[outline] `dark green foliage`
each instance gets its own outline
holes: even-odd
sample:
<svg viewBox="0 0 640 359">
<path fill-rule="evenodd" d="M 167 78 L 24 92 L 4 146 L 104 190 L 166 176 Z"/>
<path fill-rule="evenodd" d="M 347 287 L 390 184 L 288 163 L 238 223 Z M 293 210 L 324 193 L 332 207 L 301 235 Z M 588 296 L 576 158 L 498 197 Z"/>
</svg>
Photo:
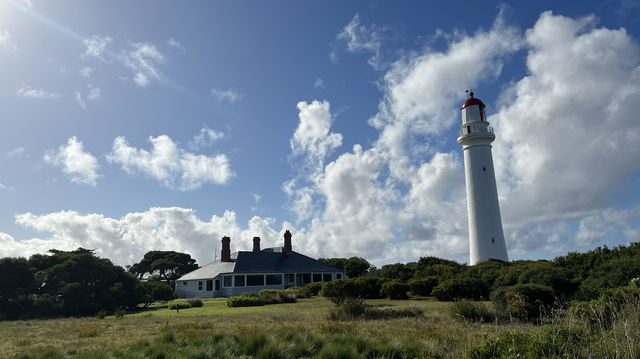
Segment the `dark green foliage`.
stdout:
<svg viewBox="0 0 640 359">
<path fill-rule="evenodd" d="M 140 282 L 140 286 L 144 293 L 145 298 L 144 305 L 145 308 L 151 304 L 157 301 L 166 301 L 171 300 L 175 298 L 175 294 L 172 288 L 164 283 L 152 281 Z"/>
<path fill-rule="evenodd" d="M 380 292 L 381 295 L 390 299 L 407 299 L 407 293 L 409 290 L 409 286 L 400 280 L 395 279 L 383 283 Z"/>
<path fill-rule="evenodd" d="M 191 307 L 190 303 L 186 300 L 184 300 L 180 299 L 182 300 L 177 300 L 171 301 L 168 305 L 169 309 L 176 310 L 182 309 L 186 309 Z"/>
<path fill-rule="evenodd" d="M 286 290 L 263 289 L 256 293 L 255 297 L 259 298 L 263 303 L 265 305 L 271 304 L 290 303 L 294 303 L 298 301 L 295 292 L 296 291 Z"/>
<path fill-rule="evenodd" d="M 36 284 L 33 271 L 27 259 L 23 258 L 10 258 L 0 258 L 0 277 L 1 289 L 0 296 L 3 298 L 9 298 L 16 299 L 20 296 L 30 293 Z"/>
<path fill-rule="evenodd" d="M 519 284 L 514 286 L 499 288 L 491 294 L 491 298 L 499 318 L 515 318 L 525 320 L 535 319 L 540 317 L 543 311 L 550 309 L 554 303 L 555 299 L 553 290 L 549 287 L 536 284 Z"/>
<path fill-rule="evenodd" d="M 321 291 L 323 286 L 323 282 L 314 282 L 308 284 L 304 287 L 302 289 L 306 298 L 308 298 L 314 296 L 318 296 L 319 292 Z"/>
<path fill-rule="evenodd" d="M 444 281 L 437 285 L 432 291 L 432 295 L 436 297 L 438 300 L 445 301 L 450 301 L 458 299 L 467 299 L 478 300 L 487 299 L 489 296 L 488 289 L 485 283 L 480 279 L 472 277 L 463 277 Z"/>
<path fill-rule="evenodd" d="M 157 274 L 160 279 L 168 282 L 176 279 L 183 275 L 192 271 L 198 268 L 195 260 L 189 254 L 172 251 L 148 251 L 140 262 L 133 264 L 128 271 L 142 279 L 146 274 L 151 275 Z"/>
<path fill-rule="evenodd" d="M 358 277 L 367 274 L 370 269 L 373 268 L 369 262 L 363 258 L 359 257 L 352 257 L 347 259 L 345 258 L 320 258 L 319 261 L 335 267 L 341 269 L 345 269 L 346 275 L 350 278 Z"/>
<path fill-rule="evenodd" d="M 232 307 L 238 307 L 259 306 L 263 306 L 264 304 L 260 298 L 253 296 L 242 295 L 240 296 L 233 296 L 228 298 L 226 302 L 227 306 Z"/>
<path fill-rule="evenodd" d="M 203 301 L 199 298 L 189 298 L 188 300 L 187 298 L 187 303 L 188 303 L 190 307 L 202 307 L 203 305 Z"/>
<path fill-rule="evenodd" d="M 640 303 L 640 289 L 635 283 L 628 286 L 606 290 L 598 299 L 589 301 L 575 301 L 571 303 L 569 310 L 570 314 L 588 324 L 592 327 L 597 327 L 606 329 L 610 329 L 617 320 L 622 319 L 627 319 L 620 317 L 627 312 L 625 306 L 634 306 L 639 307 Z"/>
<path fill-rule="evenodd" d="M 413 295 L 430 296 L 434 287 L 438 285 L 438 278 L 435 276 L 430 276 L 425 278 L 415 278 L 408 281 L 408 285 Z"/>
<path fill-rule="evenodd" d="M 454 318 L 474 322 L 482 322 L 487 323 L 495 321 L 496 317 L 495 313 L 483 302 L 477 302 L 466 300 L 461 300 L 452 303 L 450 307 L 450 313 Z"/>
</svg>

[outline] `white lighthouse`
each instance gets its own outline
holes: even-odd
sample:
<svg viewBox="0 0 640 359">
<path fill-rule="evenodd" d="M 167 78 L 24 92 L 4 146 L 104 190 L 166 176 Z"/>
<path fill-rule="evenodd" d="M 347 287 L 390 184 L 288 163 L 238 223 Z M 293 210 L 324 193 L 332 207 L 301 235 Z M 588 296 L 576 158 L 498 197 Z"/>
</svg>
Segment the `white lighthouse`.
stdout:
<svg viewBox="0 0 640 359">
<path fill-rule="evenodd" d="M 470 266 L 489 259 L 508 260 L 501 219 L 492 157 L 491 144 L 495 139 L 493 129 L 487 121 L 484 109 L 485 105 L 470 92 L 470 97 L 466 100 L 461 109 L 462 115 L 462 124 L 457 141 L 463 148 L 467 197 L 469 230 Z"/>
</svg>

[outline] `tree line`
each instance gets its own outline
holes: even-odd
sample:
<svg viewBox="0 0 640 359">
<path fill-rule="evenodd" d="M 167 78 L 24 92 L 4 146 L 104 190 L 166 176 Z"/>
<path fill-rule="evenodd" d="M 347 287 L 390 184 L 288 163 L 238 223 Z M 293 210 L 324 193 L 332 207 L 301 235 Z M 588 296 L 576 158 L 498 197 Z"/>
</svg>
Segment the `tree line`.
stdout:
<svg viewBox="0 0 640 359">
<path fill-rule="evenodd" d="M 188 254 L 166 251 L 152 251 L 147 253 L 143 259 L 126 270 L 114 264 L 108 259 L 96 256 L 93 250 L 79 248 L 73 251 L 50 250 L 48 254 L 36 254 L 28 258 L 0 258 L 0 320 L 9 319 L 62 316 L 73 316 L 94 315 L 100 312 L 108 313 L 120 310 L 125 311 L 147 306 L 155 301 L 174 299 L 174 293 L 172 280 L 198 267 Z"/>
</svg>

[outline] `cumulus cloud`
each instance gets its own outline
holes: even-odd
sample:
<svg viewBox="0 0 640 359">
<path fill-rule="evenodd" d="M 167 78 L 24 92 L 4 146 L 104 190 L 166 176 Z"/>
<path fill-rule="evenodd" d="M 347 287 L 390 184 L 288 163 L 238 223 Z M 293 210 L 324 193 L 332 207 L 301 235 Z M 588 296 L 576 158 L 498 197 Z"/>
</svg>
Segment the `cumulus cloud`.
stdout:
<svg viewBox="0 0 640 359">
<path fill-rule="evenodd" d="M 107 50 L 107 46 L 112 42 L 112 38 L 108 36 L 103 36 L 95 35 L 90 38 L 84 39 L 83 42 L 85 46 L 85 51 L 81 56 L 84 58 L 91 57 L 96 58 L 100 60 L 105 61 L 104 54 Z"/>
<path fill-rule="evenodd" d="M 17 95 L 24 98 L 47 99 L 52 99 L 57 100 L 62 96 L 56 92 L 51 92 L 43 89 L 39 89 L 33 88 L 25 84 L 21 84 L 21 85 L 16 92 Z"/>
<path fill-rule="evenodd" d="M 208 156 L 191 153 L 182 149 L 167 135 L 162 135 L 157 137 L 150 137 L 149 141 L 152 146 L 151 150 L 140 149 L 130 146 L 124 137 L 118 137 L 114 140 L 111 153 L 107 155 L 107 160 L 112 163 L 120 164 L 128 174 L 142 173 L 159 181 L 167 187 L 185 191 L 196 189 L 207 183 L 225 184 L 233 177 L 228 158 L 223 154 Z"/>
<path fill-rule="evenodd" d="M 70 177 L 72 183 L 83 184 L 96 186 L 99 175 L 97 172 L 99 167 L 97 160 L 94 156 L 89 153 L 84 151 L 83 147 L 83 143 L 74 136 L 68 139 L 67 144 L 59 147 L 58 150 L 48 150 L 44 156 L 44 161 L 54 166 L 61 168 L 64 174 Z"/>
<path fill-rule="evenodd" d="M 95 248 L 98 255 L 109 258 L 119 265 L 132 264 L 139 261 L 148 250 L 171 250 L 190 253 L 201 266 L 214 260 L 214 255 L 220 258 L 220 241 L 223 236 L 231 236 L 232 251 L 251 249 L 253 236 L 260 236 L 262 247 L 281 246 L 285 229 L 291 230 L 293 234 L 293 247 L 304 248 L 304 236 L 300 234 L 288 223 L 283 223 L 281 229 L 275 230 L 269 220 L 258 217 L 251 218 L 243 228 L 238 224 L 235 212 L 225 211 L 222 216 L 213 215 L 209 220 L 201 220 L 192 209 L 171 207 L 169 208 L 152 208 L 143 212 L 129 213 L 120 218 L 110 218 L 98 213 L 83 214 L 73 211 L 64 211 L 41 215 L 26 213 L 16 215 L 16 223 L 26 228 L 42 233 L 42 236 L 25 240 L 18 240 L 7 234 L 0 233 L 0 257 L 11 256 L 28 256 L 35 253 L 44 253 L 50 249 L 71 250 L 78 247 Z"/>
<path fill-rule="evenodd" d="M 13 41 L 10 33 L 5 29 L 0 29 L 0 49 L 6 50 L 13 51 L 17 50 L 17 47 Z"/>
<path fill-rule="evenodd" d="M 14 189 L 10 186 L 6 185 L 2 183 L 0 183 L 0 191 L 5 191 L 14 192 Z"/>
<path fill-rule="evenodd" d="M 321 78 L 317 78 L 314 83 L 314 87 L 316 88 L 323 89 L 325 88 L 324 80 Z"/>
<path fill-rule="evenodd" d="M 211 95 L 221 102 L 224 101 L 231 103 L 234 103 L 241 100 L 241 99 L 245 96 L 230 88 L 225 90 L 224 90 L 213 88 L 211 90 Z"/>
<path fill-rule="evenodd" d="M 597 28 L 593 17 L 571 19 L 546 12 L 542 14 L 535 26 L 524 33 L 505 23 L 500 14 L 490 29 L 468 34 L 456 31 L 450 36 L 438 35 L 449 40 L 446 50 L 410 53 L 391 65 L 381 84 L 384 96 L 377 114 L 368 121 L 380 134 L 369 150 L 358 145 L 327 164 L 321 163 L 319 172 L 309 171 L 284 183 L 283 190 L 294 200 L 292 206 L 313 220 L 303 229 L 313 251 L 324 251 L 323 255 L 362 255 L 377 263 L 411 259 L 426 255 L 464 259 L 469 252 L 463 162 L 459 151 L 449 152 L 441 151 L 455 136 L 455 125 L 459 120 L 460 90 L 495 81 L 500 77 L 503 64 L 517 51 L 527 51 L 527 75 L 506 88 L 498 112 L 488 119 L 496 126 L 497 139 L 494 143 L 494 156 L 507 245 L 512 255 L 523 256 L 538 251 L 561 254 L 573 248 L 589 248 L 606 240 L 613 245 L 638 237 L 638 209 L 624 210 L 611 208 L 607 197 L 610 192 L 639 170 L 640 123 L 634 122 L 635 104 L 640 103 L 640 53 L 638 44 L 622 29 Z M 322 154 L 323 145 L 314 145 L 314 137 L 292 137 L 292 153 Z M 320 134 L 328 134 L 326 114 Z M 305 128 L 301 108 L 300 128 Z"/>
<path fill-rule="evenodd" d="M 542 222 L 560 218 L 582 218 L 577 241 L 586 245 L 602 235 L 607 227 L 596 226 L 592 215 L 609 207 L 608 193 L 640 169 L 640 124 L 635 119 L 635 108 L 640 101 L 640 48 L 624 29 L 596 28 L 594 16 L 573 19 L 544 12 L 531 30 L 526 30 L 528 74 L 508 89 L 499 112 L 489 118 L 497 130 L 494 154 L 500 193 L 503 198 L 503 220 L 511 227 L 523 227 L 534 221 Z"/>
<path fill-rule="evenodd" d="M 147 87 L 152 81 L 159 81 L 163 79 L 163 75 L 159 68 L 159 65 L 164 62 L 164 55 L 158 51 L 155 45 L 148 43 L 130 43 L 131 48 L 125 54 L 123 58 L 123 63 L 134 72 L 133 80 L 139 87 Z"/>
<path fill-rule="evenodd" d="M 191 149 L 195 150 L 212 146 L 214 142 L 224 137 L 224 134 L 222 132 L 218 132 L 207 127 L 203 127 L 190 143 L 189 146 Z"/>
</svg>

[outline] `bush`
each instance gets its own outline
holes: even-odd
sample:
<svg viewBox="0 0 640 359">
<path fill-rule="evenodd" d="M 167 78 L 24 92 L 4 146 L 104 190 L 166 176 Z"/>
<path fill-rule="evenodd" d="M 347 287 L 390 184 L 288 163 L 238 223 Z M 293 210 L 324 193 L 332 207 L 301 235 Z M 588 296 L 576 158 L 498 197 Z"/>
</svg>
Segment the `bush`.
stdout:
<svg viewBox="0 0 640 359">
<path fill-rule="evenodd" d="M 475 302 L 467 300 L 461 300 L 452 303 L 450 307 L 450 314 L 455 318 L 473 322 L 482 322 L 486 323 L 493 322 L 496 318 L 495 313 L 482 302 Z"/>
<path fill-rule="evenodd" d="M 516 318 L 525 320 L 530 319 L 539 318 L 545 307 L 551 307 L 555 299 L 553 289 L 547 286 L 532 284 L 519 284 L 514 286 L 499 288 L 491 294 L 491 299 L 496 310 L 497 316 L 504 319 L 511 318 Z"/>
<path fill-rule="evenodd" d="M 352 279 L 345 280 L 341 279 L 325 283 L 322 290 L 322 295 L 327 298 L 331 301 L 336 304 L 340 304 L 347 299 L 362 298 L 363 297 L 361 289 L 356 281 Z"/>
<path fill-rule="evenodd" d="M 408 285 L 397 279 L 392 280 L 383 283 L 380 292 L 381 295 L 390 299 L 407 299 L 407 293 L 409 289 Z"/>
<path fill-rule="evenodd" d="M 191 306 L 189 307 L 203 307 L 203 301 L 199 298 L 191 298 L 187 299 L 187 303 Z"/>
<path fill-rule="evenodd" d="M 282 303 L 293 303 L 297 302 L 297 300 L 296 293 L 292 291 L 282 290 L 278 292 L 278 298 L 281 304 Z"/>
<path fill-rule="evenodd" d="M 191 307 L 191 305 L 185 300 L 175 300 L 170 302 L 168 307 L 173 310 L 186 309 Z"/>
<path fill-rule="evenodd" d="M 460 299 L 466 299 L 479 300 L 489 298 L 488 289 L 485 283 L 480 279 L 472 277 L 466 278 L 456 278 L 442 282 L 433 289 L 431 294 L 441 301 L 450 301 Z"/>
<path fill-rule="evenodd" d="M 369 278 L 361 278 L 355 279 L 355 283 L 358 291 L 362 298 L 369 299 L 374 299 L 383 297 L 380 292 L 381 291 L 384 280 L 377 278 L 367 277 Z"/>
<path fill-rule="evenodd" d="M 318 296 L 318 295 L 322 288 L 324 283 L 322 282 L 315 282 L 308 284 L 302 288 L 303 294 L 304 292 L 305 297 Z"/>
<path fill-rule="evenodd" d="M 407 283 L 413 295 L 430 296 L 432 291 L 434 287 L 438 285 L 438 278 L 435 276 L 430 276 L 425 278 L 416 278 L 412 279 Z"/>
<path fill-rule="evenodd" d="M 226 302 L 227 306 L 232 307 L 241 307 L 256 306 L 260 306 L 265 305 L 260 298 L 252 296 L 240 295 L 242 296 L 233 296 L 228 298 Z"/>
</svg>

